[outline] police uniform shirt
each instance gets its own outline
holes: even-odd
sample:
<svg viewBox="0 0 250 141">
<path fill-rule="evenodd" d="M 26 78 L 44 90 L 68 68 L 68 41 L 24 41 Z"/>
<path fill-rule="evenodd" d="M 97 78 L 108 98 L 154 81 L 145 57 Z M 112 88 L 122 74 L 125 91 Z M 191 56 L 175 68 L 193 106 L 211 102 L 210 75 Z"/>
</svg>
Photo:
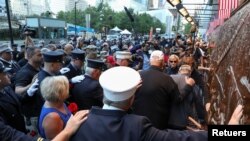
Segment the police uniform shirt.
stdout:
<svg viewBox="0 0 250 141">
<path fill-rule="evenodd" d="M 84 74 L 82 72 L 82 70 L 75 68 L 71 63 L 66 67 L 70 69 L 67 73 L 64 74 L 69 80 L 74 77 L 78 75 Z"/>
<path fill-rule="evenodd" d="M 41 94 L 40 89 L 40 85 L 41 83 L 46 77 L 51 76 L 53 75 L 47 72 L 43 69 L 41 69 L 38 74 L 38 79 L 37 77 L 39 85 L 38 87 L 39 87 L 38 89 L 32 97 L 33 99 L 33 104 L 35 104 L 34 109 L 32 109 L 33 111 L 33 116 L 37 117 L 38 116 L 40 115 L 41 110 L 44 103 L 44 100 Z M 43 58 L 45 62 L 62 62 L 63 57 L 63 53 L 62 52 L 54 51 L 48 51 L 50 52 L 43 53 Z M 59 76 L 59 73 L 58 74 Z"/>
<path fill-rule="evenodd" d="M 70 71 L 64 74 L 69 80 L 74 77 L 78 75 L 84 74 L 83 73 L 83 71 L 82 70 L 77 68 L 71 63 L 67 65 L 67 68 L 71 69 L 70 70 Z M 77 50 L 73 50 L 71 53 L 71 58 L 76 60 L 80 60 L 84 62 L 85 58 L 85 52 L 79 49 L 75 49 Z"/>
<path fill-rule="evenodd" d="M 40 137 L 32 137 L 20 131 L 18 131 L 10 126 L 6 122 L 3 117 L 4 117 L 1 112 L 0 115 L 0 132 L 1 130 L 0 134 L 1 140 L 6 141 L 15 141 L 13 140 L 18 141 L 50 141 L 45 139 L 44 139 Z"/>
<path fill-rule="evenodd" d="M 89 109 L 93 106 L 97 106 L 102 107 L 103 105 L 102 98 L 103 100 L 103 90 L 98 81 L 99 80 L 94 80 L 94 79 L 87 75 L 84 75 L 85 78 L 80 83 L 76 83 L 73 88 L 71 92 L 72 96 L 72 100 L 78 105 L 79 110 L 88 109 Z"/>
<path fill-rule="evenodd" d="M 11 61 L 9 62 L 1 58 L 0 57 L 0 61 L 4 64 L 4 66 L 12 69 L 8 72 L 13 75 L 14 74 L 18 71 L 20 70 L 20 66 L 14 61 Z"/>
<path fill-rule="evenodd" d="M 143 116 L 134 115 L 132 114 L 128 114 L 124 111 L 116 110 L 107 110 L 94 107 L 90 111 L 88 115 L 88 120 L 85 121 L 71 138 L 70 141 L 108 141 L 112 140 L 117 141 L 170 141 L 168 140 L 175 141 L 190 141 L 188 140 L 197 141 L 206 141 L 208 135 L 207 131 L 192 132 L 188 131 L 169 130 L 158 130 L 150 123 L 149 119 Z"/>
<path fill-rule="evenodd" d="M 0 92 L 0 116 L 4 119 L 5 123 L 9 125 L 17 130 L 21 131 L 22 132 L 26 133 L 25 125 L 23 115 L 22 115 L 20 107 L 21 107 L 20 98 L 21 100 L 20 95 L 15 94 L 11 87 L 7 86 L 1 91 Z"/>
</svg>

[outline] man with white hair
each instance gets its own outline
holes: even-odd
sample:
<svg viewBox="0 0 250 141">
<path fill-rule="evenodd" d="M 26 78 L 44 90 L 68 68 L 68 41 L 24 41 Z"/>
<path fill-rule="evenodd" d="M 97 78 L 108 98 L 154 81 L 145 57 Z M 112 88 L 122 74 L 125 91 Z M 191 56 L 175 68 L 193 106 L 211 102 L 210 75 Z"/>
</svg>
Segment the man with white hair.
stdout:
<svg viewBox="0 0 250 141">
<path fill-rule="evenodd" d="M 104 100 L 103 98 L 104 106 L 101 108 L 93 107 L 90 111 L 88 116 L 88 120 L 83 124 L 81 126 L 76 133 L 69 141 L 94 141 L 107 141 L 111 140 L 118 141 L 163 141 L 167 140 L 178 141 L 182 140 L 183 141 L 189 140 L 196 141 L 207 140 L 207 132 L 205 131 L 194 132 L 190 131 L 185 131 L 169 130 L 163 131 L 159 130 L 152 126 L 148 118 L 141 116 L 126 113 L 131 106 L 134 100 L 136 90 L 140 87 L 141 83 L 141 78 L 138 72 L 131 68 L 122 66 L 118 66 L 107 70 L 100 77 L 99 82 L 103 89 L 104 95 Z"/>
<path fill-rule="evenodd" d="M 172 104 L 180 101 L 181 97 L 177 86 L 171 77 L 165 73 L 163 71 L 165 67 L 164 56 L 163 52 L 158 50 L 156 50 L 151 53 L 150 60 L 150 65 L 149 69 L 141 71 L 140 72 L 143 81 L 142 83 L 142 87 L 136 92 L 135 97 L 135 101 L 133 105 L 133 113 L 139 115 L 145 116 L 149 118 L 154 126 L 159 129 L 165 129 L 169 127 L 168 124 L 168 120 L 170 116 L 171 112 L 171 105 L 174 105 Z"/>
</svg>

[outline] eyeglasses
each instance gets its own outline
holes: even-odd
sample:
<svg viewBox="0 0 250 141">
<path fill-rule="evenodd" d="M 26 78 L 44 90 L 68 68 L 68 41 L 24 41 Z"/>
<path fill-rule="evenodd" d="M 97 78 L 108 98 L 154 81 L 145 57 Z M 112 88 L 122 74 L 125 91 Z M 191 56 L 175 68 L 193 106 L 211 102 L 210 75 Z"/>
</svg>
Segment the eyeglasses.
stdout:
<svg viewBox="0 0 250 141">
<path fill-rule="evenodd" d="M 177 61 L 170 61 L 170 63 L 177 63 Z"/>
</svg>

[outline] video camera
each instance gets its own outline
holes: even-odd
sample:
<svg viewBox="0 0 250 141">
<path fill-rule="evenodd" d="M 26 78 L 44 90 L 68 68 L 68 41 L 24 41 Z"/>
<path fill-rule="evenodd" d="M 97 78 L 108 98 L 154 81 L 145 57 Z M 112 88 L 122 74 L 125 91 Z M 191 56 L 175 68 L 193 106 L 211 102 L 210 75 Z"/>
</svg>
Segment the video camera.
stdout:
<svg viewBox="0 0 250 141">
<path fill-rule="evenodd" d="M 22 31 L 22 32 L 24 35 L 34 37 L 36 34 L 36 30 L 29 27 L 30 26 L 24 25 Z"/>
<path fill-rule="evenodd" d="M 132 55 L 132 60 L 136 62 L 143 62 L 143 58 L 140 56 L 136 54 Z"/>
</svg>

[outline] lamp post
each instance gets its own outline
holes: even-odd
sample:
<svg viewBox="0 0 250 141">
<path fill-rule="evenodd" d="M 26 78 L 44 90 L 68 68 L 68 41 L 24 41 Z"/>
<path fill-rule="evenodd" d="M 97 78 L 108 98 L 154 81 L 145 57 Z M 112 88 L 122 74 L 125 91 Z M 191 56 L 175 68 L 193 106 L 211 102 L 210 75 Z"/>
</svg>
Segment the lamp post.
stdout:
<svg viewBox="0 0 250 141">
<path fill-rule="evenodd" d="M 10 14 L 9 5 L 9 1 L 7 0 L 5 0 L 6 8 L 8 22 L 9 28 L 9 32 L 11 45 L 15 44 L 14 43 L 13 38 L 12 28 L 11 24 L 11 20 L 10 17 L 11 19 Z"/>
<path fill-rule="evenodd" d="M 77 30 L 76 27 L 76 14 L 77 8 L 76 10 L 76 5 L 78 1 L 79 0 L 75 0 L 75 8 L 74 6 L 75 10 L 75 37 L 76 35 Z"/>
</svg>

